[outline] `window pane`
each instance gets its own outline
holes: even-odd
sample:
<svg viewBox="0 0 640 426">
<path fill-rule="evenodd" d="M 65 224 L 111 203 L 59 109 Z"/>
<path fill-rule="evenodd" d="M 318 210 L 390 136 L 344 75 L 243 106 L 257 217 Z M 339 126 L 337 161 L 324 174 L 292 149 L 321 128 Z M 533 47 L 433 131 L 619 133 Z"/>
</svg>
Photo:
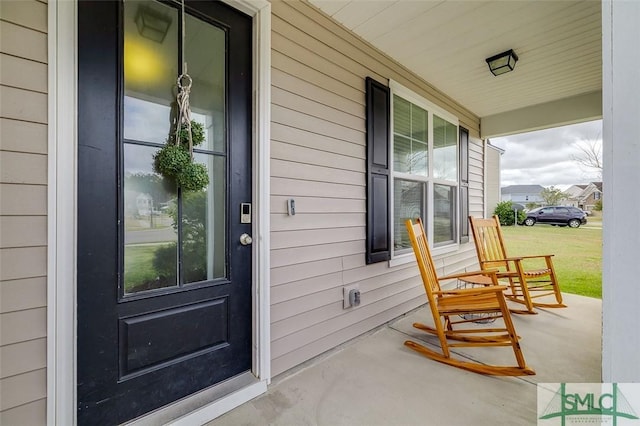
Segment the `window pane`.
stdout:
<svg viewBox="0 0 640 426">
<path fill-rule="evenodd" d="M 411 126 L 411 133 L 413 138 L 422 142 L 427 142 L 427 129 L 428 131 L 427 111 L 413 104 L 411 106 L 412 117 Z"/>
<path fill-rule="evenodd" d="M 433 116 L 434 136 L 433 165 L 435 178 L 444 179 L 454 181 L 458 181 L 457 164 L 457 126 L 435 115 Z"/>
<path fill-rule="evenodd" d="M 393 114 L 394 116 L 394 133 L 396 133 L 407 137 L 411 136 L 411 116 L 410 111 L 411 111 L 409 102 L 397 96 L 394 96 Z"/>
<path fill-rule="evenodd" d="M 427 168 L 428 160 L 428 148 L 426 143 L 417 142 L 416 140 L 412 141 L 411 160 L 411 173 L 416 175 L 427 176 L 428 172 Z"/>
<path fill-rule="evenodd" d="M 411 140 L 407 138 L 398 135 L 394 135 L 394 170 L 398 172 L 409 173 L 411 172 Z"/>
<path fill-rule="evenodd" d="M 129 144 L 124 144 L 124 293 L 128 294 L 146 290 L 173 286 L 177 285 L 177 228 L 175 219 L 176 211 L 176 191 L 165 179 L 153 172 L 153 155 L 158 148 Z"/>
<path fill-rule="evenodd" d="M 187 191 L 183 192 L 182 215 L 182 239 L 183 279 L 185 283 L 189 283 L 225 277 L 226 268 L 225 243 L 226 239 L 225 224 L 225 193 L 226 185 L 225 178 L 226 174 L 224 157 L 196 153 L 195 160 L 206 165 L 209 173 L 210 184 L 204 191 Z"/>
<path fill-rule="evenodd" d="M 170 129 L 171 106 L 175 98 L 176 78 L 178 74 L 178 31 L 177 27 L 178 17 L 177 10 L 157 2 L 147 1 L 126 1 L 124 6 L 124 139 L 161 143 L 166 142 Z"/>
<path fill-rule="evenodd" d="M 441 243 L 454 241 L 455 237 L 455 225 L 456 221 L 455 208 L 455 187 L 446 185 L 434 184 L 434 245 Z"/>
<path fill-rule="evenodd" d="M 427 111 L 397 96 L 394 96 L 394 170 L 398 172 L 427 176 L 428 172 L 427 118 L 428 116 Z"/>
<path fill-rule="evenodd" d="M 193 119 L 203 124 L 205 131 L 205 141 L 198 148 L 223 152 L 225 148 L 226 119 L 225 114 L 225 32 L 221 29 L 191 16 L 187 15 L 186 22 L 186 37 L 185 56 L 188 66 L 188 73 L 193 81 L 190 96 L 190 103 Z"/>
<path fill-rule="evenodd" d="M 419 217 L 425 220 L 424 201 L 425 187 L 424 183 L 398 179 L 394 179 L 394 247 L 396 252 L 405 249 L 410 249 L 411 245 L 406 228 L 405 223 L 406 219 L 414 219 Z"/>
</svg>

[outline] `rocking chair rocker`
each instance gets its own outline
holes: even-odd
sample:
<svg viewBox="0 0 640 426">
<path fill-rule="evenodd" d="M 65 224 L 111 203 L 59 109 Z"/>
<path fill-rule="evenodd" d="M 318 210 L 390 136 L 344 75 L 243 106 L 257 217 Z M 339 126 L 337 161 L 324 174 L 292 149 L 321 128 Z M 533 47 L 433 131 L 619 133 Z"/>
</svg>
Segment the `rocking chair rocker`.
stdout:
<svg viewBox="0 0 640 426">
<path fill-rule="evenodd" d="M 535 371 L 527 366 L 519 344 L 517 335 L 503 294 L 506 287 L 497 285 L 496 271 L 483 271 L 462 273 L 441 277 L 437 276 L 421 220 L 417 219 L 414 225 L 410 219 L 405 222 L 417 261 L 433 318 L 435 328 L 419 323 L 414 323 L 413 327 L 439 337 L 442 354 L 413 341 L 408 340 L 404 344 L 408 347 L 433 360 L 466 370 L 487 375 L 512 376 L 535 375 Z M 472 347 L 512 346 L 518 366 L 496 366 L 461 360 L 453 358 L 450 348 L 463 346 Z M 465 319 L 465 316 L 476 317 L 483 314 L 489 314 L 496 319 L 503 318 L 504 328 L 492 328 L 478 327 L 458 329 L 458 325 L 465 324 L 469 327 L 475 319 Z M 483 284 L 485 286 L 452 290 L 441 290 L 440 281 L 460 279 L 466 282 Z M 449 343 L 448 339 L 455 340 L 460 343 Z M 492 285 L 486 285 L 487 278 Z"/>
<path fill-rule="evenodd" d="M 474 239 L 478 258 L 481 270 L 498 268 L 497 279 L 508 279 L 510 292 L 505 293 L 507 299 L 525 306 L 526 310 L 512 310 L 513 313 L 536 314 L 534 307 L 551 308 L 562 308 L 567 306 L 563 302 L 552 260 L 552 255 L 536 255 L 530 256 L 508 257 L 506 251 L 503 237 L 498 216 L 487 219 L 469 216 L 470 223 Z M 535 269 L 525 267 L 524 262 L 536 261 L 542 263 Z M 555 302 L 540 302 L 535 300 L 541 298 L 551 296 Z"/>
</svg>

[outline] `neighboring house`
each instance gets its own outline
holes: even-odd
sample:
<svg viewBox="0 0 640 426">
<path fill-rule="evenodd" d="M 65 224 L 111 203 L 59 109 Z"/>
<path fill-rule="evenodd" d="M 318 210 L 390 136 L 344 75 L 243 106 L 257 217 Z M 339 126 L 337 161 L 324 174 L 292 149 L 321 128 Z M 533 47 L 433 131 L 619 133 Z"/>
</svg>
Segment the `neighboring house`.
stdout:
<svg viewBox="0 0 640 426">
<path fill-rule="evenodd" d="M 490 217 L 494 212 L 496 207 L 501 200 L 501 191 L 500 186 L 501 172 L 501 157 L 505 150 L 491 144 L 488 140 L 485 146 L 485 217 Z"/>
<path fill-rule="evenodd" d="M 143 216 L 149 216 L 154 208 L 153 203 L 153 198 L 149 194 L 143 193 L 139 193 L 136 198 L 135 205 L 137 210 L 137 214 Z"/>
<path fill-rule="evenodd" d="M 512 185 L 501 188 L 501 197 L 502 201 L 511 201 L 514 203 L 520 204 L 526 207 L 527 204 L 534 203 L 538 205 L 543 205 L 544 201 L 540 194 L 544 188 L 540 185 Z"/>
<path fill-rule="evenodd" d="M 591 182 L 583 191 L 580 195 L 580 203 L 579 207 L 584 210 L 591 212 L 595 208 L 598 203 L 602 205 L 603 187 L 602 182 Z"/>
<path fill-rule="evenodd" d="M 581 208 L 580 196 L 584 190 L 588 185 L 572 185 L 564 191 L 568 197 L 567 199 L 563 200 L 563 204 L 574 207 Z"/>
<path fill-rule="evenodd" d="M 629 99 L 638 99 L 633 51 L 640 12 L 621 1 L 604 8 L 597 2 L 458 2 L 368 2 L 229 0 L 225 2 L 186 1 L 185 34 L 181 30 L 180 2 L 79 2 L 71 0 L 0 1 L 0 202 L 0 425 L 120 424 L 137 417 L 145 424 L 201 424 L 265 392 L 272 379 L 425 303 L 424 290 L 401 223 L 409 216 L 423 216 L 438 269 L 445 273 L 477 268 L 474 246 L 468 236 L 467 215 L 485 215 L 486 138 L 599 118 L 604 110 L 617 135 L 635 135 L 624 114 L 638 115 Z M 172 226 L 147 231 L 125 228 L 124 213 L 129 211 L 125 175 L 132 172 L 154 178 L 153 158 L 169 134 L 180 59 L 190 63 L 192 115 L 207 126 L 207 141 L 194 149 L 194 160 L 208 165 L 210 185 L 205 192 L 180 192 L 168 184 L 158 199 L 176 206 Z M 625 327 L 635 326 L 634 308 L 603 305 L 607 325 L 603 339 L 605 381 L 640 381 L 640 376 L 611 376 L 610 371 L 636 372 L 635 346 L 612 352 L 619 344 L 638 345 Z M 605 264 L 617 275 L 605 277 L 606 295 L 633 288 L 627 255 L 637 253 L 634 224 L 624 220 L 624 230 L 606 226 Z M 638 145 L 622 136 L 613 141 L 609 177 L 618 182 L 636 182 L 640 172 L 624 162 L 638 155 Z M 523 53 L 513 74 L 493 77 L 483 59 L 511 46 Z M 362 305 L 343 309 L 344 288 L 360 288 Z M 632 61 L 631 76 L 600 67 L 615 62 L 612 57 Z M 612 12 L 629 20 L 613 25 Z M 509 19 L 510 31 L 494 24 Z M 575 20 L 576 12 L 596 19 Z M 609 202 L 622 199 L 614 189 Z M 139 243 L 127 243 L 135 231 Z M 586 40 L 578 46 L 566 39 Z M 611 83 L 602 94 L 602 81 Z"/>
<path fill-rule="evenodd" d="M 565 191 L 571 197 L 564 201 L 562 204 L 569 205 L 583 209 L 583 210 L 591 212 L 599 201 L 602 199 L 602 182 L 592 182 L 587 185 L 573 185 Z"/>
</svg>

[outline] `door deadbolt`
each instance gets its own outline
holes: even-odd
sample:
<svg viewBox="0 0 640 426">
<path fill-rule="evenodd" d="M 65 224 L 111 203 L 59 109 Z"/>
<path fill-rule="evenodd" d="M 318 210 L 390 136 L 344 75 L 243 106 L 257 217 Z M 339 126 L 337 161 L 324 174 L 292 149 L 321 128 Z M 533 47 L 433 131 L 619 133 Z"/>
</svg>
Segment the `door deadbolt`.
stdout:
<svg viewBox="0 0 640 426">
<path fill-rule="evenodd" d="M 250 245 L 252 244 L 252 240 L 253 241 L 251 236 L 245 233 L 243 233 L 240 237 L 240 243 L 245 246 Z"/>
</svg>

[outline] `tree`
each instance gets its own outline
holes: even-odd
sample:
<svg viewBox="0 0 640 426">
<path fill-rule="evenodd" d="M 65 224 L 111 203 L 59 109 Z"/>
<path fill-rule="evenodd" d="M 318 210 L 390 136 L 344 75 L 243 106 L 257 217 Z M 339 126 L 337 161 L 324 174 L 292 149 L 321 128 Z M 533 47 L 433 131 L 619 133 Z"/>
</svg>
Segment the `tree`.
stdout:
<svg viewBox="0 0 640 426">
<path fill-rule="evenodd" d="M 569 198 L 569 196 L 561 190 L 552 186 L 543 189 L 540 193 L 540 195 L 546 205 L 556 205 L 561 201 L 565 199 Z"/>
<path fill-rule="evenodd" d="M 601 179 L 603 166 L 602 163 L 602 142 L 599 134 L 598 137 L 594 139 L 584 140 L 577 143 L 576 146 L 581 153 L 572 156 L 572 159 L 580 165 L 588 170 L 597 172 L 599 178 Z"/>
<path fill-rule="evenodd" d="M 515 221 L 515 215 L 512 201 L 505 201 L 498 203 L 493 214 L 498 216 L 500 224 L 503 226 L 509 226 L 514 225 Z M 526 217 L 523 211 L 517 211 L 518 219 L 518 223 L 521 223 Z"/>
<path fill-rule="evenodd" d="M 186 283 L 207 280 L 207 230 L 206 226 L 207 212 L 207 191 L 183 191 L 182 206 L 179 216 L 178 203 L 171 203 L 167 210 L 168 215 L 172 218 L 174 230 L 181 233 L 182 249 L 182 265 L 183 278 Z M 176 281 L 176 263 L 177 243 L 171 243 L 158 248 L 155 253 L 154 266 L 159 275 L 164 279 Z"/>
<path fill-rule="evenodd" d="M 530 210 L 534 209 L 538 207 L 538 204 L 534 202 L 529 202 L 524 206 L 529 210 Z"/>
</svg>

